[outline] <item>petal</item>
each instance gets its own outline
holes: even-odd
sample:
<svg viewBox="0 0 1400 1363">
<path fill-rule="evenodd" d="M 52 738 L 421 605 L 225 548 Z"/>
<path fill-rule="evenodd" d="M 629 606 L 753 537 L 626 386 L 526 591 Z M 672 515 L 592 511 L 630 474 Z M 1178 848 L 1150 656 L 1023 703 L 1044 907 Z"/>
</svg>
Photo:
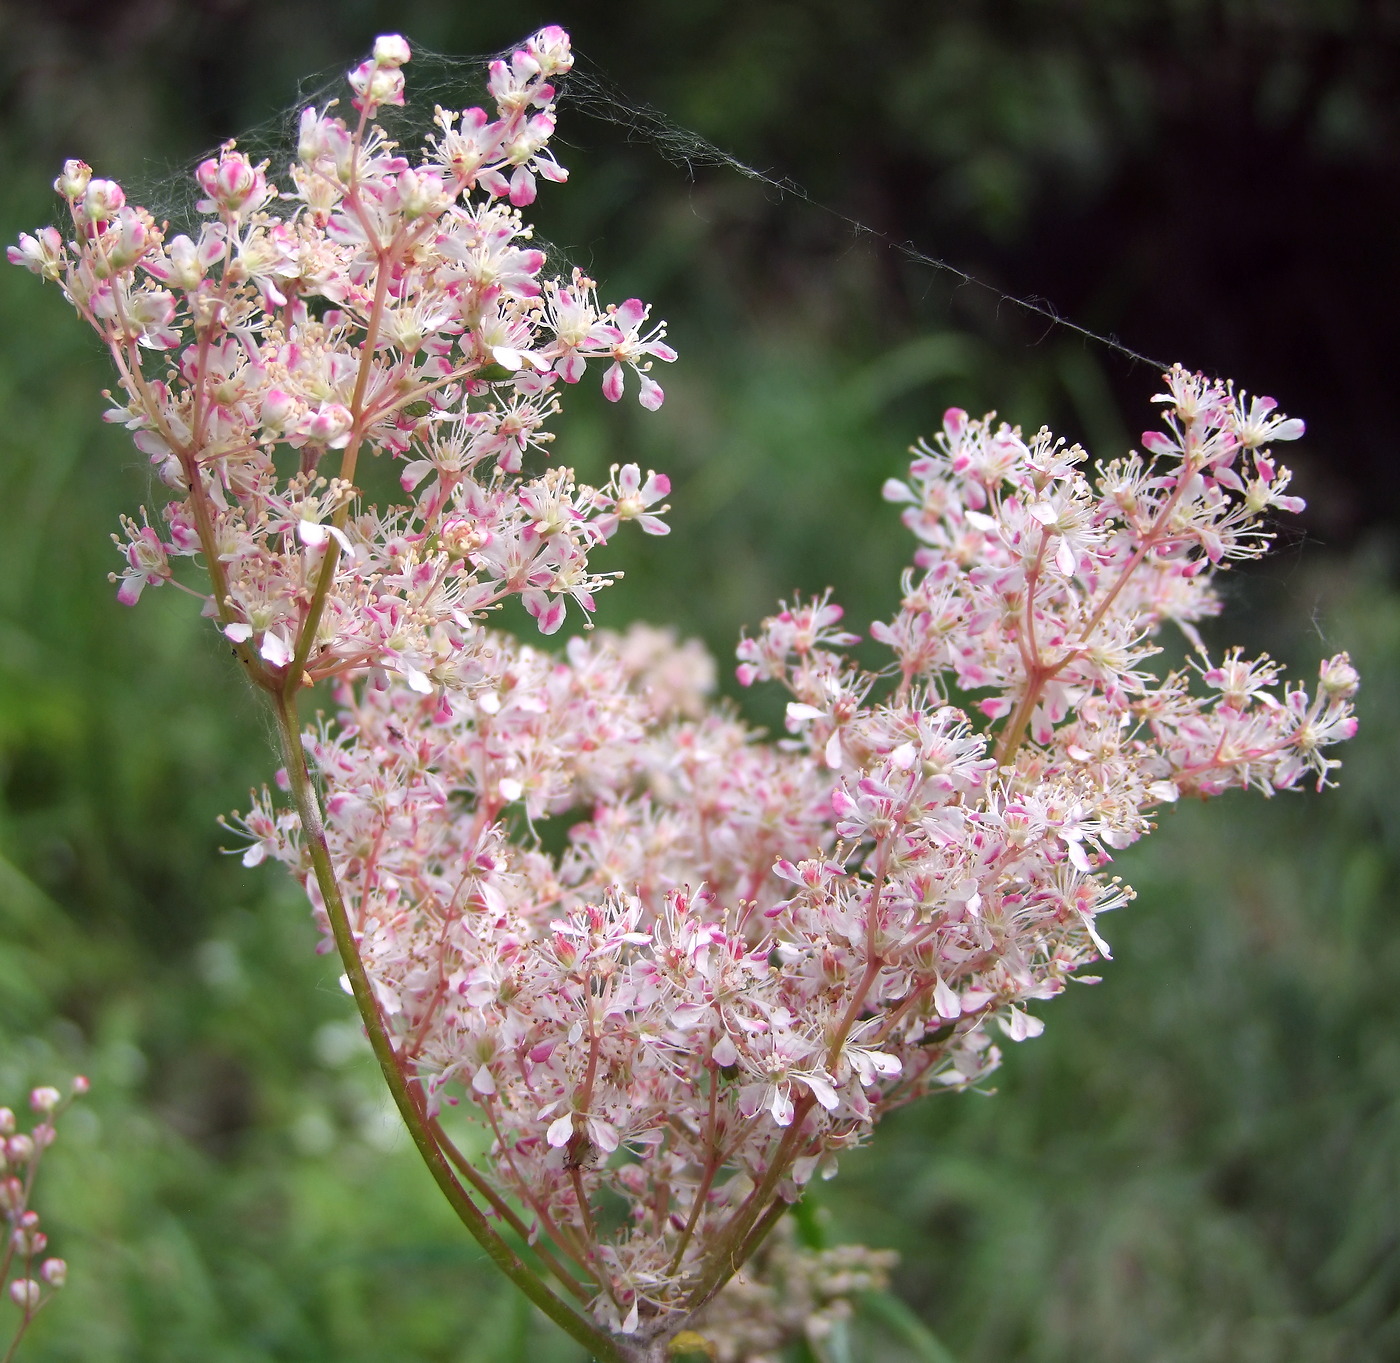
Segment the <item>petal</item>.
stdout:
<svg viewBox="0 0 1400 1363">
<path fill-rule="evenodd" d="M 660 385 L 644 374 L 638 374 L 640 387 L 639 398 L 640 403 L 644 409 L 652 411 L 658 410 L 664 403 L 664 391 Z"/>
</svg>

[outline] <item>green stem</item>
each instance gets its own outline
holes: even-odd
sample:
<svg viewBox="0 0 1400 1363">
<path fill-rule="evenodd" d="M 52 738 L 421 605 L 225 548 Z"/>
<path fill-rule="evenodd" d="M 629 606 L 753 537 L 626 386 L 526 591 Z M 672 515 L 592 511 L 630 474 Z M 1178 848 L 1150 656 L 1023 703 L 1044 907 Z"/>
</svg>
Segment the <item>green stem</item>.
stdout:
<svg viewBox="0 0 1400 1363">
<path fill-rule="evenodd" d="M 490 1185 L 479 1171 L 475 1169 L 442 1130 L 439 1121 L 431 1118 L 428 1123 L 429 1129 L 440 1148 L 457 1171 L 491 1206 L 501 1220 L 512 1227 L 526 1244 L 530 1244 L 529 1230 L 521 1219 Z M 578 1280 L 568 1273 L 544 1243 L 535 1243 L 529 1247 L 570 1293 L 586 1305 L 589 1293 Z"/>
<path fill-rule="evenodd" d="M 282 692 L 272 695 L 283 756 L 304 837 L 340 958 L 372 1047 L 394 1102 L 421 1156 L 450 1206 L 500 1270 L 545 1314 L 603 1363 L 632 1363 L 620 1343 L 557 1297 L 495 1230 L 464 1189 L 429 1131 L 426 1118 L 398 1061 L 357 946 L 330 855 L 318 798 L 308 771 L 294 702 Z"/>
</svg>

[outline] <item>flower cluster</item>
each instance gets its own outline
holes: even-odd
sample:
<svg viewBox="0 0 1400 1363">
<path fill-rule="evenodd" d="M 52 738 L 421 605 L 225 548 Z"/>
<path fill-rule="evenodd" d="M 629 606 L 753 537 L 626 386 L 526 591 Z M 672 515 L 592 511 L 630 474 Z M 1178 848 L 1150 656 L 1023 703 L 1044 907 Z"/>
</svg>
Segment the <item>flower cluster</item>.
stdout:
<svg viewBox="0 0 1400 1363">
<path fill-rule="evenodd" d="M 67 1265 L 63 1259 L 45 1256 L 48 1240 L 37 1213 L 30 1205 L 43 1152 L 54 1142 L 56 1120 L 72 1097 L 87 1093 L 88 1081 L 80 1076 L 73 1080 L 69 1099 L 65 1101 L 57 1089 L 45 1086 L 33 1089 L 28 1099 L 36 1120 L 28 1132 L 19 1130 L 16 1115 L 10 1108 L 0 1106 L 0 1209 L 6 1228 L 5 1246 L 0 1252 L 0 1286 L 6 1287 L 9 1298 L 22 1314 L 5 1357 L 10 1358 L 36 1315 L 66 1283 Z"/>
<path fill-rule="evenodd" d="M 885 677 L 856 669 L 840 650 L 853 642 L 829 598 L 788 606 L 739 647 L 741 681 L 775 680 L 789 688 L 788 741 L 769 745 L 725 710 L 702 707 L 710 673 L 654 635 L 575 639 L 561 658 L 497 637 L 471 697 L 454 697 L 451 716 L 409 687 L 343 687 L 340 715 L 305 740 L 326 794 L 329 846 L 382 1011 L 434 1104 L 470 1099 L 492 1132 L 492 1180 L 600 1291 L 594 1310 L 621 1331 L 673 1329 L 714 1287 L 720 1262 L 759 1241 L 765 1216 L 865 1135 L 882 1112 L 934 1088 L 975 1084 L 999 1063 L 989 1026 L 1018 1042 L 1043 1028 L 1026 1005 L 1056 995 L 1077 972 L 1108 954 L 1098 919 L 1132 895 L 1107 869 L 1113 852 L 1139 838 L 1158 804 L 1238 786 L 1285 788 L 1335 767 L 1322 749 L 1352 733 L 1356 674 L 1343 656 L 1324 663 L 1316 696 L 1279 684 L 1276 665 L 1231 654 L 1156 677 L 1145 667 L 1165 620 L 1186 627 L 1215 611 L 1214 565 L 1262 549 L 1261 515 L 1287 482 L 1261 444 L 1298 434 L 1297 423 L 1250 424 L 1260 405 L 1179 369 L 1168 376 L 1167 433 L 1089 482 L 1082 451 L 950 411 L 938 441 L 917 451 L 908 482 L 886 487 L 921 540 L 897 616 L 872 630 L 895 654 Z M 295 819 L 263 800 L 247 818 L 253 860 L 271 852 L 310 878 Z M 603 1233 L 596 1212 L 605 1189 L 630 1209 L 620 1230 Z M 537 835 L 548 819 L 568 821 L 567 850 L 550 856 Z M 979 691 L 980 730 L 951 700 Z"/>
<path fill-rule="evenodd" d="M 675 356 L 639 299 L 602 307 L 587 277 L 551 280 L 518 210 L 533 200 L 536 174 L 557 181 L 565 174 L 548 153 L 554 78 L 571 65 L 567 36 L 548 28 L 489 75 L 498 113 L 436 113 L 438 131 L 414 158 L 401 152 L 372 121 L 380 106 L 403 101 L 404 40 L 385 37 L 351 78 L 358 123 L 308 107 L 285 191 L 231 143 L 197 168 L 202 222 L 194 233 L 170 236 L 144 209 L 128 205 L 121 187 L 70 161 L 55 184 L 72 213 L 72 240 L 52 228 L 22 237 L 9 258 L 58 283 L 110 346 L 122 387 L 108 418 L 125 425 L 173 494 L 157 516 L 123 520 L 118 599 L 132 605 L 146 588 L 177 580 L 175 561 L 202 555 L 213 582 L 207 605 L 257 681 L 270 687 L 374 669 L 438 694 L 474 684 L 469 638 L 482 612 L 517 594 L 546 634 L 559 629 L 570 601 L 588 612 L 605 578 L 591 571 L 588 556 L 627 520 L 662 535 L 668 479 L 626 465 L 603 487 L 586 486 L 564 467 L 522 478 L 523 456 L 547 445 L 558 384 L 578 382 L 590 361 L 604 361 L 603 392 L 617 401 L 629 370 L 638 376 L 643 404 L 655 409 L 664 396 L 648 369 Z M 364 450 L 399 458 L 407 503 L 382 509 L 362 506 L 354 480 Z"/>
<path fill-rule="evenodd" d="M 699 648 L 656 629 L 578 639 L 554 655 L 484 627 L 482 613 L 514 593 L 549 635 L 602 584 L 588 556 L 627 520 L 660 535 L 668 480 L 629 464 L 595 489 L 561 467 L 526 475 L 559 390 L 600 359 L 609 399 L 635 374 L 645 407 L 661 403 L 650 362 L 674 357 L 638 300 L 601 308 L 589 279 L 549 280 L 517 211 L 564 171 L 548 156 L 553 78 L 569 68 L 567 37 L 547 28 L 490 73 L 498 112 L 443 113 L 417 161 L 384 139 L 375 111 L 403 99 L 403 40 L 385 37 L 351 77 L 358 124 L 309 109 L 284 193 L 231 145 L 198 169 L 205 225 L 173 239 L 77 162 L 59 180 L 75 229 L 23 238 L 11 258 L 56 281 L 112 348 L 124 395 L 115 410 L 173 492 L 160 516 L 125 522 L 120 599 L 176 578 L 172 560 L 200 555 L 212 581 L 205 607 L 277 710 L 292 808 L 265 792 L 241 820 L 245 864 L 276 858 L 302 879 L 420 1149 L 462 1216 L 510 1273 L 516 1261 L 486 1222 L 510 1226 L 592 1317 L 575 1334 L 611 1359 L 649 1357 L 708 1308 L 814 1174 L 828 1175 L 886 1111 L 930 1091 L 976 1085 L 1000 1063 L 996 1033 L 1019 1042 L 1043 1028 L 1030 1009 L 1109 954 L 1099 920 L 1132 894 L 1108 869 L 1164 802 L 1251 786 L 1267 792 L 1330 776 L 1329 745 L 1352 735 L 1356 674 L 1343 654 L 1325 663 L 1312 696 L 1267 659 L 1209 658 L 1195 625 L 1218 610 L 1214 573 L 1268 546 L 1267 515 L 1299 507 L 1270 449 L 1303 431 L 1263 400 L 1176 368 L 1166 378 L 1164 427 L 1090 477 L 1084 450 L 955 411 L 887 492 L 920 542 L 895 615 L 871 628 L 893 660 L 878 674 L 851 662 L 841 609 L 827 596 L 786 606 L 739 646 L 739 681 L 786 687 L 788 737 L 772 744 L 710 697 L 715 669 Z M 397 457 L 407 504 L 377 509 L 355 486 L 361 452 Z M 442 1120 L 464 1103 L 487 1129 L 484 1168 L 465 1160 Z M 301 686 L 331 679 L 337 714 L 303 733 L 294 711 Z M 1150 665 L 1168 621 L 1184 630 L 1194 661 L 1158 676 Z"/>
</svg>

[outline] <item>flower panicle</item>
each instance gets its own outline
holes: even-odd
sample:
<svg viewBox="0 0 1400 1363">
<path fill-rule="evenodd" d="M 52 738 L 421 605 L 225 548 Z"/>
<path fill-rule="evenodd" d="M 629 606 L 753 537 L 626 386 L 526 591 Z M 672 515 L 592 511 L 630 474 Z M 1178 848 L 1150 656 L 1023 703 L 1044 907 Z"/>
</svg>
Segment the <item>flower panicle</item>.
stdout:
<svg viewBox="0 0 1400 1363">
<path fill-rule="evenodd" d="M 1208 656 L 1195 626 L 1220 611 L 1215 575 L 1269 547 L 1271 515 L 1301 508 L 1271 448 L 1303 434 L 1273 403 L 1176 367 L 1166 377 L 1161 426 L 1125 457 L 1092 468 L 1080 447 L 953 409 L 886 492 L 917 541 L 896 612 L 869 628 L 892 661 L 871 671 L 830 593 L 786 603 L 738 648 L 738 680 L 786 689 L 785 734 L 772 743 L 711 697 L 715 666 L 697 645 L 656 629 L 592 633 L 551 654 L 486 626 L 485 615 L 513 595 L 548 636 L 608 583 L 590 556 L 627 522 L 662 536 L 670 480 L 629 463 L 592 488 L 559 463 L 529 474 L 561 395 L 599 361 L 605 397 L 617 400 L 634 377 L 644 408 L 663 400 L 651 368 L 675 357 L 642 300 L 603 305 L 585 274 L 551 279 L 521 217 L 541 181 L 565 177 L 549 150 L 555 80 L 569 70 L 568 37 L 551 27 L 490 68 L 495 110 L 437 111 L 435 134 L 413 155 L 387 140 L 375 115 L 405 98 L 403 39 L 386 36 L 350 78 L 358 122 L 308 108 L 285 189 L 230 144 L 198 169 L 203 227 L 175 238 L 77 161 L 58 178 L 74 230 L 23 237 L 10 258 L 61 287 L 108 343 L 120 378 L 110 406 L 170 490 L 163 508 L 122 522 L 119 600 L 171 582 L 195 591 L 252 678 L 274 694 L 293 809 L 265 791 L 233 822 L 245 865 L 281 860 L 305 886 L 328 949 L 337 949 L 415 1136 L 446 1163 L 440 1119 L 456 1105 L 475 1113 L 489 1154 L 468 1179 L 628 1356 L 691 1325 L 813 1177 L 827 1177 L 886 1112 L 931 1091 L 976 1087 L 1044 1024 L 1035 1008 L 1110 954 L 1103 917 L 1133 898 L 1111 864 L 1174 799 L 1331 780 L 1331 746 L 1353 735 L 1356 673 L 1344 654 L 1324 662 L 1316 689 L 1288 683 L 1271 660 Z M 399 460 L 403 503 L 371 506 L 356 488 L 357 463 L 371 452 Z M 302 685 L 329 680 L 336 713 L 298 736 L 290 701 Z M 1153 670 L 1164 626 L 1179 626 L 1195 653 L 1184 669 Z M 207 591 L 183 581 L 194 557 L 208 570 Z"/>
<path fill-rule="evenodd" d="M 676 357 L 641 300 L 602 305 L 590 280 L 554 283 L 521 215 L 543 181 L 566 178 L 551 152 L 554 84 L 572 65 L 567 34 L 547 27 L 489 72 L 495 110 L 437 111 L 437 130 L 416 153 L 396 147 L 378 127 L 379 112 L 404 100 L 408 43 L 388 34 L 349 78 L 358 121 L 346 121 L 331 107 L 303 111 L 296 154 L 280 186 L 268 162 L 254 163 L 231 141 L 197 167 L 199 226 L 176 235 L 81 162 L 69 161 L 55 183 L 73 227 L 67 239 L 55 227 L 22 236 L 8 258 L 59 286 L 109 346 L 120 377 L 108 418 L 125 425 L 170 492 L 163 505 L 122 522 L 118 600 L 134 605 L 146 589 L 172 583 L 192 589 L 185 566 L 198 555 L 214 565 L 204 607 L 269 689 L 345 675 L 397 676 L 442 694 L 459 682 L 454 661 L 485 612 L 518 595 L 545 634 L 559 630 L 570 607 L 588 614 L 611 575 L 594 572 L 588 559 L 627 519 L 661 535 L 668 479 L 625 465 L 604 489 L 584 485 L 565 467 L 526 474 L 525 458 L 549 447 L 558 389 L 601 362 L 604 393 L 617 401 L 630 369 L 648 409 L 665 397 L 650 369 Z M 354 471 L 368 453 L 401 460 L 406 501 L 392 509 L 362 506 Z"/>
<path fill-rule="evenodd" d="M 88 1093 L 89 1083 L 85 1076 L 74 1077 L 66 1095 L 53 1086 L 36 1086 L 28 1095 L 32 1119 L 27 1131 L 22 1128 L 22 1117 L 9 1107 L 0 1107 L 0 1218 L 4 1225 L 4 1242 L 0 1249 L 0 1287 L 19 1314 L 5 1357 L 12 1357 L 34 1319 L 66 1284 L 69 1267 L 64 1260 L 47 1254 L 48 1236 L 31 1202 L 43 1155 L 56 1139 L 58 1121 L 74 1099 Z"/>
</svg>

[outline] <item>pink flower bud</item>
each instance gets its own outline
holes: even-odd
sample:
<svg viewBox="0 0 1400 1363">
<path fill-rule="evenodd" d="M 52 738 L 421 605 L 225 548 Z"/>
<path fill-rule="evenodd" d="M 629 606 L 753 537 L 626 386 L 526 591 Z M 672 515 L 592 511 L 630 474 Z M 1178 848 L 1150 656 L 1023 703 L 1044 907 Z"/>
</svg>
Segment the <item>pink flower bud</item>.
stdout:
<svg viewBox="0 0 1400 1363">
<path fill-rule="evenodd" d="M 13 1111 L 7 1107 L 0 1107 L 0 1136 L 8 1136 L 16 1130 L 16 1120 Z"/>
<path fill-rule="evenodd" d="M 217 160 L 210 159 L 201 163 L 196 170 L 196 178 L 208 197 L 197 205 L 204 211 L 214 208 L 236 214 L 245 207 L 256 208 L 265 200 L 267 189 L 263 167 L 253 165 L 244 154 L 226 148 Z"/>
<path fill-rule="evenodd" d="M 76 159 L 65 160 L 62 172 L 54 182 L 54 190 L 70 202 L 76 201 L 83 196 L 92 177 L 91 168 L 83 161 Z"/>
<path fill-rule="evenodd" d="M 27 1315 L 37 1309 L 41 1299 L 42 1291 L 40 1284 L 33 1279 L 21 1278 L 12 1282 L 9 1287 L 9 1293 L 12 1299 Z"/>
<path fill-rule="evenodd" d="M 411 168 L 401 172 L 397 182 L 401 208 L 405 218 L 411 220 L 441 212 L 451 200 L 440 175 L 430 171 L 415 171 Z"/>
<path fill-rule="evenodd" d="M 49 1258 L 44 1261 L 40 1270 L 40 1275 L 44 1282 L 56 1289 L 62 1288 L 66 1284 L 67 1264 L 62 1258 Z"/>
<path fill-rule="evenodd" d="M 148 218 L 140 211 L 124 207 L 116 215 L 115 230 L 105 238 L 108 261 L 113 270 L 127 270 L 136 264 L 150 249 L 153 243 Z"/>
<path fill-rule="evenodd" d="M 37 1228 L 37 1218 L 35 1218 L 35 1226 L 22 1226 L 13 1232 L 11 1238 L 11 1245 L 16 1254 L 27 1257 L 42 1253 L 47 1245 L 47 1235 Z"/>
<path fill-rule="evenodd" d="M 31 1108 L 37 1113 L 50 1114 L 57 1106 L 61 1099 L 61 1095 L 58 1089 L 48 1086 L 40 1086 L 31 1091 L 29 1100 Z"/>
<path fill-rule="evenodd" d="M 1348 699 L 1355 694 L 1359 687 L 1359 675 L 1346 653 L 1341 653 L 1323 662 L 1320 669 L 1320 684 L 1323 691 L 1330 697 Z"/>
<path fill-rule="evenodd" d="M 341 404 L 325 403 L 316 412 L 312 413 L 301 423 L 300 432 L 309 440 L 319 444 L 324 444 L 333 449 L 340 449 L 348 445 L 354 418 L 348 408 Z"/>
<path fill-rule="evenodd" d="M 403 105 L 404 77 L 398 69 L 378 65 L 373 59 L 362 63 L 349 74 L 348 80 L 355 93 L 355 98 L 352 102 L 355 108 L 363 111 L 372 117 L 379 107 L 386 104 Z"/>
<path fill-rule="evenodd" d="M 263 397 L 262 412 L 262 422 L 265 428 L 276 434 L 285 431 L 295 418 L 298 410 L 297 400 L 283 389 L 274 387 L 267 390 Z"/>
<path fill-rule="evenodd" d="M 555 74 L 566 72 L 571 69 L 573 62 L 568 33 L 558 25 L 549 25 L 538 32 L 528 41 L 527 49 L 539 67 L 541 75 L 547 78 Z"/>
<path fill-rule="evenodd" d="M 115 181 L 94 178 L 88 184 L 83 195 L 81 212 L 85 220 L 91 223 L 108 222 L 125 204 L 124 191 Z"/>
</svg>

